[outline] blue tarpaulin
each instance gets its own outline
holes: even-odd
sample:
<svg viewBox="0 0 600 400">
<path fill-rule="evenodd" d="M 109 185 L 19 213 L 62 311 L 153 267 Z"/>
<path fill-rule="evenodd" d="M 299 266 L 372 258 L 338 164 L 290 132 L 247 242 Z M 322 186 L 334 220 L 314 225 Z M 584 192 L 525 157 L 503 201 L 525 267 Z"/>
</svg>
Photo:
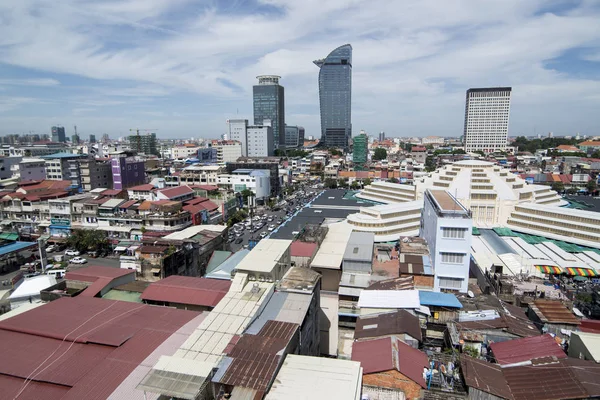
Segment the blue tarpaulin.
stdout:
<svg viewBox="0 0 600 400">
<path fill-rule="evenodd" d="M 419 296 L 421 305 L 428 306 L 433 306 L 455 308 L 462 308 L 462 305 L 454 294 L 449 293 L 435 292 L 423 291 L 419 291 Z"/>
<path fill-rule="evenodd" d="M 0 247 L 0 256 L 6 255 L 9 254 L 23 250 L 29 247 L 35 246 L 38 244 L 35 242 L 20 242 L 18 241 L 13 243 Z"/>
</svg>

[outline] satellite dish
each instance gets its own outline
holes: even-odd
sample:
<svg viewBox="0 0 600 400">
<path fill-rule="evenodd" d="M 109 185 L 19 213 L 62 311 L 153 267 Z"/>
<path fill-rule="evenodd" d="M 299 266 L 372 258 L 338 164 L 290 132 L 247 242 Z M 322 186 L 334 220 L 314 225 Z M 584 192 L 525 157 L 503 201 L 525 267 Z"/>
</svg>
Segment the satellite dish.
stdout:
<svg viewBox="0 0 600 400">
<path fill-rule="evenodd" d="M 471 291 L 469 289 L 467 293 L 468 297 L 473 298 L 474 298 L 474 293 Z"/>
</svg>

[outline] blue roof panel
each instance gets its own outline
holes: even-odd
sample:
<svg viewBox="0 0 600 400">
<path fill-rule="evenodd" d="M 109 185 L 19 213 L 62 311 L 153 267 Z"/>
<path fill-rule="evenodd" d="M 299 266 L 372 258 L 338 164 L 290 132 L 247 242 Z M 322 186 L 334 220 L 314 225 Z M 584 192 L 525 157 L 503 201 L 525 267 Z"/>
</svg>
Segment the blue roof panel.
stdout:
<svg viewBox="0 0 600 400">
<path fill-rule="evenodd" d="M 26 248 L 37 245 L 37 243 L 35 242 L 22 242 L 18 241 L 8 245 L 0 247 L 0 256 L 6 255 L 9 254 L 26 249 Z"/>
<path fill-rule="evenodd" d="M 454 294 L 448 293 L 437 292 L 423 291 L 419 291 L 420 303 L 425 306 L 434 306 L 456 308 L 462 308 L 462 305 Z"/>
</svg>

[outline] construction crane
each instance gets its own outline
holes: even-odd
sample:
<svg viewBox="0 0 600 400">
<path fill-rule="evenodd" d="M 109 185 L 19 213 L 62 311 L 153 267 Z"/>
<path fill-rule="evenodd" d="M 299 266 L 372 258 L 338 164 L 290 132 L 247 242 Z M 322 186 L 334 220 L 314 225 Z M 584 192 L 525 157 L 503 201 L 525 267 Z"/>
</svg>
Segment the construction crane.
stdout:
<svg viewBox="0 0 600 400">
<path fill-rule="evenodd" d="M 150 132 L 154 132 L 158 130 L 159 129 L 143 129 L 135 128 L 133 129 L 129 129 L 129 131 L 134 132 L 136 132 L 137 136 L 140 136 L 140 131 Z"/>
</svg>

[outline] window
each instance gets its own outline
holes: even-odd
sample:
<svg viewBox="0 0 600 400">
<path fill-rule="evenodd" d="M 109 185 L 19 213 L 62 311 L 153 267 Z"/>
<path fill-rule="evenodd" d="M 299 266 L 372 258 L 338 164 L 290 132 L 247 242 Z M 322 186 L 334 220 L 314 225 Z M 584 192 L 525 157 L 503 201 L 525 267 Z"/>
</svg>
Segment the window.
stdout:
<svg viewBox="0 0 600 400">
<path fill-rule="evenodd" d="M 442 237 L 444 238 L 461 239 L 465 238 L 465 234 L 467 230 L 466 228 L 442 228 Z"/>
<path fill-rule="evenodd" d="M 442 258 L 441 259 L 442 262 L 445 263 L 458 264 L 462 264 L 464 259 L 465 254 L 457 253 L 441 253 Z"/>
<path fill-rule="evenodd" d="M 463 279 L 457 278 L 444 278 L 440 277 L 439 280 L 439 286 L 440 288 L 453 289 L 460 289 L 462 284 Z"/>
</svg>

